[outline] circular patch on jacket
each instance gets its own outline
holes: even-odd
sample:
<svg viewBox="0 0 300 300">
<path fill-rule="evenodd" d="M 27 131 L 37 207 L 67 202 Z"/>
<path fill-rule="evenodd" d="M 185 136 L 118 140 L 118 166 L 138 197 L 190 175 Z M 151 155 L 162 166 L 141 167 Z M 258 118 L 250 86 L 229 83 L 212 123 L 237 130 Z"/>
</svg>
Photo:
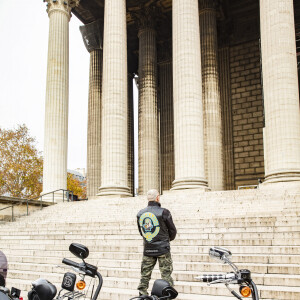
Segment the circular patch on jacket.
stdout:
<svg viewBox="0 0 300 300">
<path fill-rule="evenodd" d="M 139 224 L 143 235 L 145 239 L 149 242 L 151 242 L 152 241 L 154 237 L 156 237 L 160 230 L 160 228 L 159 223 L 157 218 L 153 213 L 147 212 L 146 212 L 140 217 Z"/>
</svg>

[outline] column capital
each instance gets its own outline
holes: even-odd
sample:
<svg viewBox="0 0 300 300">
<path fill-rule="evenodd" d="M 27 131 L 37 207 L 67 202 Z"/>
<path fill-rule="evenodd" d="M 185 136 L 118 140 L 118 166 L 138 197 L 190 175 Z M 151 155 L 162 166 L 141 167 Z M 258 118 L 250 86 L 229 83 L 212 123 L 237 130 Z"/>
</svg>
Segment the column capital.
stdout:
<svg viewBox="0 0 300 300">
<path fill-rule="evenodd" d="M 140 5 L 140 9 L 135 11 L 131 11 L 130 13 L 138 29 L 139 33 L 144 30 L 149 29 L 147 30 L 151 29 L 155 30 L 157 12 L 160 11 L 158 7 L 154 5 L 144 6 L 146 5 Z"/>
<path fill-rule="evenodd" d="M 79 27 L 80 31 L 82 35 L 83 41 L 86 48 L 89 53 L 95 50 L 103 50 L 103 20 L 100 19 L 98 20 L 90 23 Z"/>
<path fill-rule="evenodd" d="M 46 10 L 49 16 L 54 11 L 60 11 L 67 14 L 70 18 L 72 8 L 78 6 L 80 1 L 81 0 L 45 0 L 43 1 L 47 3 L 47 10 Z"/>
</svg>

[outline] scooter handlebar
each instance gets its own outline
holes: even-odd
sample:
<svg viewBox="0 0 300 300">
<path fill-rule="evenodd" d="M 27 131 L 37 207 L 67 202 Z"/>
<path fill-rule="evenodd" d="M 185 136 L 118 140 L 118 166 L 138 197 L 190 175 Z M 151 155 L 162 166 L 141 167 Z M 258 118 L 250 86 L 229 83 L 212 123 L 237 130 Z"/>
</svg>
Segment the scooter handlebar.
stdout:
<svg viewBox="0 0 300 300">
<path fill-rule="evenodd" d="M 236 279 L 236 275 L 233 273 L 229 273 L 225 274 L 204 274 L 200 276 L 194 278 L 203 282 L 207 282 L 210 283 L 215 281 L 219 281 L 232 280 Z"/>
<path fill-rule="evenodd" d="M 62 260 L 62 264 L 63 263 L 70 266 L 77 268 L 80 268 L 80 264 L 65 258 Z"/>
</svg>

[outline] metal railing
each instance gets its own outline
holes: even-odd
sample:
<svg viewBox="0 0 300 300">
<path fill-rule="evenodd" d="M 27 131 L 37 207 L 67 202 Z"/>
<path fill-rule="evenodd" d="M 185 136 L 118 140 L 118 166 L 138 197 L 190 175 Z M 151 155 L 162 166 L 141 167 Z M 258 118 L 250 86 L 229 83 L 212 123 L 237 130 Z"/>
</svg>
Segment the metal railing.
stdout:
<svg viewBox="0 0 300 300">
<path fill-rule="evenodd" d="M 43 203 L 43 197 L 45 198 L 45 196 L 53 194 L 52 195 L 52 205 L 55 204 L 55 193 L 63 191 L 62 192 L 62 194 L 63 202 L 68 201 L 73 201 L 74 197 L 74 196 L 73 192 L 69 190 L 59 189 L 58 190 L 52 191 L 30 199 L 26 199 L 22 201 L 19 203 L 10 205 L 0 209 L 0 211 L 2 211 L 11 208 L 11 221 L 12 223 L 15 219 L 14 208 L 25 204 L 26 202 L 26 213 L 25 215 L 29 216 L 29 205 L 31 204 L 35 206 L 38 206 L 38 202 L 33 202 L 37 200 L 35 199 L 40 199 L 39 202 L 40 209 L 42 209 L 45 205 L 49 204 L 50 206 L 51 201 L 44 201 Z M 23 216 L 22 214 L 18 216 Z"/>
</svg>

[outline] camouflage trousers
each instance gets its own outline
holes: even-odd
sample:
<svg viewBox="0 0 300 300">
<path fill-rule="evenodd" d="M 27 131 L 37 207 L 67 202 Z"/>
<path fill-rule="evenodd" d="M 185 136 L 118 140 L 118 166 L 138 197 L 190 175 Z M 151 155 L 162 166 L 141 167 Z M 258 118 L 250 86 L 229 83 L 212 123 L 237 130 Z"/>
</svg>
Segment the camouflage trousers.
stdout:
<svg viewBox="0 0 300 300">
<path fill-rule="evenodd" d="M 165 254 L 157 257 L 153 257 L 143 256 L 143 258 L 141 266 L 141 279 L 138 288 L 140 294 L 144 295 L 148 295 L 147 290 L 149 286 L 149 280 L 150 282 L 152 272 L 158 259 L 159 264 L 159 267 L 162 279 L 167 281 L 172 287 L 174 284 L 173 280 L 171 276 L 173 269 L 173 264 L 170 252 Z"/>
</svg>

